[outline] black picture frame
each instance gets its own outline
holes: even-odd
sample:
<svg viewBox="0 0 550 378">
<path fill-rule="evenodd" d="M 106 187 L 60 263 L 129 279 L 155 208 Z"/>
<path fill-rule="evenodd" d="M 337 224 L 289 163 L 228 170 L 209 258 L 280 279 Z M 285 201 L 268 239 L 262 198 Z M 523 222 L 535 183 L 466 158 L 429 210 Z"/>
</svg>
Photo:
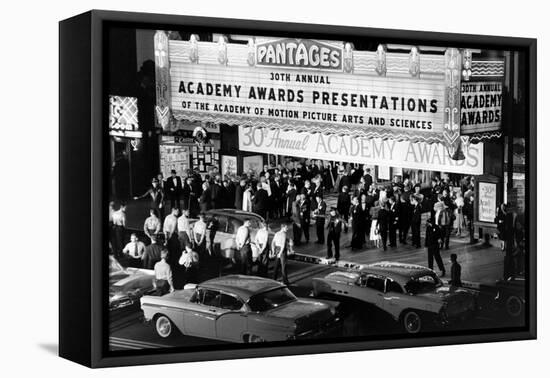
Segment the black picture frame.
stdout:
<svg viewBox="0 0 550 378">
<path fill-rule="evenodd" d="M 94 10 L 60 22 L 59 83 L 60 153 L 59 298 L 59 356 L 90 367 L 102 367 L 273 356 L 380 349 L 534 339 L 537 335 L 536 300 L 536 215 L 537 211 L 536 180 L 536 141 L 537 39 L 351 27 L 152 14 Z M 106 30 L 113 25 L 162 29 L 183 25 L 203 30 L 215 29 L 220 32 L 230 32 L 268 34 L 274 30 L 280 35 L 298 33 L 304 36 L 340 38 L 357 37 L 381 38 L 398 43 L 463 46 L 475 48 L 487 47 L 525 52 L 528 80 L 526 134 L 527 155 L 526 190 L 527 263 L 529 268 L 527 278 L 527 327 L 463 335 L 441 333 L 435 337 L 404 337 L 364 340 L 339 341 L 323 344 L 303 343 L 272 345 L 259 348 L 233 346 L 208 350 L 169 350 L 111 354 L 106 352 L 105 311 L 104 297 L 106 288 L 103 251 L 106 236 L 105 173 L 108 168 L 107 134 L 102 126 L 106 121 L 104 85 Z"/>
</svg>

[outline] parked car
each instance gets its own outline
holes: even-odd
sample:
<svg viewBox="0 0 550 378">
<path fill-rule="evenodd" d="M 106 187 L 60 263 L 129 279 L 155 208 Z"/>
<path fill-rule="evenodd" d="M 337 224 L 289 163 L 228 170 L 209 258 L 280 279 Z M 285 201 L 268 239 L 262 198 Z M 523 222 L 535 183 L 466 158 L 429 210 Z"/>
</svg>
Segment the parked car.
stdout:
<svg viewBox="0 0 550 378">
<path fill-rule="evenodd" d="M 152 293 L 154 291 L 153 282 L 155 275 L 153 270 L 133 268 L 125 268 L 111 255 L 109 258 L 109 308 L 111 311 L 127 307 L 139 303 L 139 300 L 143 295 Z"/>
<path fill-rule="evenodd" d="M 164 338 L 172 336 L 177 331 L 187 335 L 239 343 L 248 343 L 270 341 L 278 341 L 314 337 L 339 325 L 336 310 L 338 302 L 298 298 L 283 284 L 270 279 L 243 275 L 230 275 L 209 280 L 197 285 L 186 285 L 185 289 L 161 296 L 145 296 L 141 298 L 141 306 L 146 321 L 152 322 L 159 336 Z"/>
<path fill-rule="evenodd" d="M 236 234 L 239 227 L 243 225 L 245 219 L 250 219 L 251 240 L 254 240 L 256 233 L 260 228 L 261 223 L 265 222 L 264 218 L 257 214 L 245 211 L 233 209 L 213 209 L 206 212 L 205 215 L 207 220 L 215 216 L 218 221 L 219 227 L 214 240 L 214 249 L 219 252 L 221 256 L 228 259 L 232 259 L 237 255 Z M 268 227 L 269 237 L 269 243 L 270 245 L 275 232 Z M 255 244 L 252 243 L 253 254 L 256 255 Z M 193 219 L 190 223 L 191 226 L 197 221 Z M 292 240 L 292 236 L 289 234 L 289 240 Z"/>
<path fill-rule="evenodd" d="M 512 277 L 505 280 L 499 280 L 493 283 L 485 283 L 481 285 L 479 289 L 481 294 L 485 297 L 490 298 L 489 302 L 491 310 L 498 311 L 505 311 L 505 314 L 511 319 L 517 319 L 525 315 L 525 296 L 526 292 L 525 287 L 525 277 Z"/>
<path fill-rule="evenodd" d="M 318 297 L 341 298 L 350 298 L 365 302 L 376 307 L 389 314 L 394 320 L 398 321 L 407 333 L 415 334 L 425 329 L 429 324 L 445 325 L 454 320 L 472 315 L 476 310 L 476 302 L 474 293 L 466 289 L 447 287 L 432 270 L 422 266 L 392 262 L 380 262 L 363 267 L 355 271 L 340 271 L 332 273 L 323 278 L 313 278 L 313 296 Z"/>
</svg>

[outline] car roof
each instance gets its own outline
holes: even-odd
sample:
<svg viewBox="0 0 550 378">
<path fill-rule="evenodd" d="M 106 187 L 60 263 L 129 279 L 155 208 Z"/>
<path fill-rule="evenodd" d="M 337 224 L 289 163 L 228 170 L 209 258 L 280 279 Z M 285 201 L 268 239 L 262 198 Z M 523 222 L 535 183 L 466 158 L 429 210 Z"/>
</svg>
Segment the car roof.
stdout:
<svg viewBox="0 0 550 378">
<path fill-rule="evenodd" d="M 379 262 L 363 266 L 360 270 L 363 273 L 379 274 L 400 282 L 403 284 L 409 281 L 410 279 L 434 274 L 433 270 L 420 265 L 385 261 L 383 262 Z"/>
<path fill-rule="evenodd" d="M 230 275 L 211 279 L 199 284 L 198 287 L 203 288 L 231 293 L 236 295 L 246 302 L 251 297 L 258 294 L 278 288 L 285 287 L 285 285 L 279 282 L 270 279 L 253 276 L 241 275 Z"/>
<path fill-rule="evenodd" d="M 213 209 L 206 211 L 206 215 L 208 216 L 217 215 L 221 215 L 230 216 L 241 219 L 252 218 L 256 218 L 263 221 L 265 220 L 259 215 L 254 213 L 241 210 L 233 209 L 229 208 L 225 208 L 223 209 Z"/>
</svg>

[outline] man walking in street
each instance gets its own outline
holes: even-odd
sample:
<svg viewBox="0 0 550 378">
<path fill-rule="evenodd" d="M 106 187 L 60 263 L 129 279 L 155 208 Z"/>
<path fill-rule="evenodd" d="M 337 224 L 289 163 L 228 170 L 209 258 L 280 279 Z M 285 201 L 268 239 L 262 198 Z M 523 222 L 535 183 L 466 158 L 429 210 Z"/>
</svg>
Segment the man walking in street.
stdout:
<svg viewBox="0 0 550 378">
<path fill-rule="evenodd" d="M 268 243 L 269 235 L 266 222 L 262 222 L 259 230 L 257 230 L 254 240 L 255 245 L 258 250 L 257 253 L 258 253 L 256 262 L 257 268 L 257 272 L 258 276 L 263 277 L 267 277 L 269 265 L 269 247 Z"/>
<path fill-rule="evenodd" d="M 285 285 L 289 285 L 286 265 L 289 246 L 289 243 L 287 235 L 288 227 L 286 224 L 282 224 L 280 230 L 274 235 L 271 246 L 272 256 L 274 256 L 276 260 L 275 267 L 273 275 L 273 279 L 277 281 L 280 269 L 282 276 L 282 281 Z"/>
<path fill-rule="evenodd" d="M 332 251 L 332 246 L 334 246 L 334 257 L 337 262 L 340 258 L 340 239 L 342 228 L 342 220 L 339 215 L 336 208 L 332 207 L 330 211 L 327 228 L 328 231 L 327 236 L 327 259 L 332 259 L 333 256 Z"/>
<path fill-rule="evenodd" d="M 449 283 L 451 286 L 456 287 L 460 287 L 462 286 L 461 277 L 461 265 L 458 263 L 457 258 L 457 254 L 453 253 L 450 255 L 451 265 L 451 279 Z"/>
<path fill-rule="evenodd" d="M 250 233 L 250 220 L 246 219 L 243 224 L 237 229 L 236 238 L 236 245 L 240 255 L 241 273 L 243 274 L 250 275 L 252 272 L 252 252 L 250 242 L 251 242 Z"/>
<path fill-rule="evenodd" d="M 434 262 L 434 258 L 441 273 L 440 276 L 443 277 L 445 276 L 445 269 L 440 253 L 440 235 L 441 229 L 436 225 L 434 223 L 432 219 L 428 219 L 426 226 L 426 232 L 425 245 L 428 251 L 428 268 L 433 269 Z"/>
</svg>

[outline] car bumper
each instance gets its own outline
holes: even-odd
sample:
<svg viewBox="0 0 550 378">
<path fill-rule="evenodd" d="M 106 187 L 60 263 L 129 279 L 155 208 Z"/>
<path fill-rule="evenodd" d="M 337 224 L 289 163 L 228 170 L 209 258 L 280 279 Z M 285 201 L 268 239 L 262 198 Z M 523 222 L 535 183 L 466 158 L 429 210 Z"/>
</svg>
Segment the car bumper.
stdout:
<svg viewBox="0 0 550 378">
<path fill-rule="evenodd" d="M 318 327 L 315 327 L 305 331 L 296 334 L 289 337 L 289 340 L 294 340 L 313 339 L 321 337 L 328 337 L 337 335 L 341 331 L 342 325 L 342 321 L 340 317 L 336 317 Z"/>
</svg>

